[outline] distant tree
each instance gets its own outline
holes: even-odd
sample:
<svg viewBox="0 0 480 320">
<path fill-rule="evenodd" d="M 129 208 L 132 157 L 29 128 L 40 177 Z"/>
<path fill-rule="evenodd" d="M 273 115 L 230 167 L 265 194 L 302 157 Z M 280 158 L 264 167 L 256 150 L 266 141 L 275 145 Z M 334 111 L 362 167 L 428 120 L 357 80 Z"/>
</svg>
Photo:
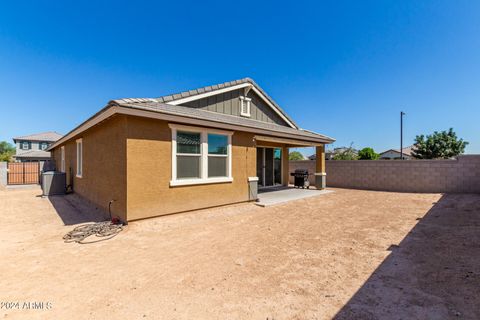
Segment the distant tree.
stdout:
<svg viewBox="0 0 480 320">
<path fill-rule="evenodd" d="M 425 136 L 423 135 L 416 135 L 415 142 L 412 152 L 413 157 L 420 159 L 436 159 L 440 158 L 447 159 L 458 155 L 464 153 L 465 147 L 469 144 L 462 139 L 458 139 L 456 134 L 451 127 L 448 131 L 437 132 L 437 131 L 430 135 Z"/>
<path fill-rule="evenodd" d="M 359 151 L 358 155 L 358 159 L 361 160 L 375 160 L 379 158 L 379 154 L 375 153 L 375 152 L 372 148 L 368 147 L 366 147 Z"/>
<path fill-rule="evenodd" d="M 0 144 L 0 161 L 6 161 L 8 162 L 12 160 L 12 157 L 15 153 L 15 147 L 9 143 L 5 141 L 1 141 Z"/>
<path fill-rule="evenodd" d="M 304 156 L 299 152 L 297 151 L 293 151 L 289 153 L 289 160 L 293 161 L 298 160 L 304 160 Z"/>
<path fill-rule="evenodd" d="M 357 152 L 356 151 L 353 147 L 353 141 L 348 148 L 342 148 L 342 151 L 336 152 L 335 153 L 333 157 L 333 160 L 357 160 L 358 158 Z"/>
</svg>

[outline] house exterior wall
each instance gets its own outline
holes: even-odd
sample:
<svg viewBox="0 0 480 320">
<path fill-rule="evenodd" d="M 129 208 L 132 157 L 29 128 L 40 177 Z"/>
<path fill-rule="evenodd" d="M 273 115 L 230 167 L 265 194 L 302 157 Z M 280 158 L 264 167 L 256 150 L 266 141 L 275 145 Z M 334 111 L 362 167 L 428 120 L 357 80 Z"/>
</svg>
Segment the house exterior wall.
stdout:
<svg viewBox="0 0 480 320">
<path fill-rule="evenodd" d="M 182 104 L 184 106 L 195 108 L 232 115 L 240 117 L 240 98 L 244 93 L 243 89 L 240 89 L 215 95 L 205 98 Z M 274 123 L 285 126 L 289 125 L 277 114 L 253 91 L 249 91 L 247 97 L 251 98 L 251 119 L 253 119 L 265 122 Z"/>
<path fill-rule="evenodd" d="M 127 123 L 127 208 L 129 221 L 151 217 L 210 207 L 242 202 L 249 200 L 248 177 L 256 177 L 256 150 L 253 139 L 253 134 L 242 132 L 235 132 L 232 137 L 232 172 L 233 182 L 227 183 L 208 184 L 170 187 L 172 159 L 171 131 L 166 121 L 135 117 L 129 117 Z"/>
<path fill-rule="evenodd" d="M 256 177 L 256 146 L 259 145 L 282 148 L 283 156 L 283 183 L 287 185 L 289 176 L 288 165 L 288 146 L 284 144 L 255 141 L 253 133 L 237 131 L 232 134 L 232 182 L 178 186 L 170 186 L 172 165 L 172 133 L 167 121 L 141 117 L 117 115 L 92 128 L 56 147 L 52 152 L 58 171 L 61 167 L 61 147 L 65 146 L 65 166 L 67 185 L 72 183 L 74 192 L 103 209 L 108 210 L 109 200 L 115 200 L 112 210 L 113 216 L 119 216 L 123 221 L 128 221 L 223 205 L 248 201 L 250 193 L 248 177 Z M 81 178 L 76 176 L 77 164 L 76 141 L 81 137 L 83 146 L 83 172 Z"/>
<path fill-rule="evenodd" d="M 326 179 L 328 187 L 335 187 L 386 191 L 409 192 L 438 193 L 480 193 L 480 155 L 463 155 L 454 160 L 426 160 L 404 161 L 367 160 L 345 161 L 326 161 Z M 315 161 L 290 161 L 290 172 L 301 167 L 312 171 L 315 167 Z"/>
<path fill-rule="evenodd" d="M 109 200 L 115 200 L 112 206 L 112 215 L 118 216 L 125 222 L 127 218 L 126 211 L 126 124 L 126 116 L 115 116 L 99 126 L 94 127 L 60 145 L 53 150 L 53 156 L 56 162 L 57 170 L 60 170 L 61 164 L 61 146 L 65 146 L 65 168 L 67 179 L 67 185 L 73 183 L 73 191 L 108 212 Z M 76 177 L 76 162 L 77 164 L 76 141 L 76 140 L 82 137 L 83 145 L 83 170 L 81 178 Z"/>
<path fill-rule="evenodd" d="M 45 142 L 49 144 L 49 145 L 53 142 L 43 141 L 38 141 L 22 140 L 18 140 L 15 142 L 16 148 L 16 155 L 20 155 L 23 153 L 31 151 L 41 150 L 40 147 L 40 143 Z M 26 149 L 22 149 L 21 146 L 22 142 L 29 142 L 30 146 L 30 148 L 25 150 Z"/>
</svg>

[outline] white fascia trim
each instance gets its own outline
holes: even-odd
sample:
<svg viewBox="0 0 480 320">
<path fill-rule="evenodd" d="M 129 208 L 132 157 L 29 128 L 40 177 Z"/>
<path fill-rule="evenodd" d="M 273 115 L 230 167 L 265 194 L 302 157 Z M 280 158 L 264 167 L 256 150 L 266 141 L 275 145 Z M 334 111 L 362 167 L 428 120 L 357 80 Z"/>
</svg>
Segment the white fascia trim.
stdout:
<svg viewBox="0 0 480 320">
<path fill-rule="evenodd" d="M 284 115 L 276 106 L 271 103 L 267 97 L 253 85 L 249 82 L 229 87 L 215 90 L 209 92 L 203 93 L 188 97 L 175 100 L 167 103 L 173 105 L 180 105 L 184 103 L 193 101 L 207 97 L 239 89 L 247 87 L 251 87 L 252 90 L 258 95 L 278 114 L 287 124 L 293 128 L 298 129 L 291 121 L 287 119 Z"/>
<path fill-rule="evenodd" d="M 182 98 L 168 102 L 166 102 L 167 104 L 176 105 L 180 105 L 184 103 L 193 101 L 218 94 L 236 90 L 239 89 L 251 86 L 253 85 L 249 83 L 242 83 L 242 84 L 215 90 L 203 93 L 188 97 L 184 98 Z"/>
<path fill-rule="evenodd" d="M 206 184 L 225 183 L 229 183 L 233 182 L 233 178 L 229 177 L 221 177 L 217 178 L 198 179 L 194 179 L 176 180 L 177 181 L 171 180 L 170 182 L 170 186 L 177 186 L 198 185 Z"/>
</svg>

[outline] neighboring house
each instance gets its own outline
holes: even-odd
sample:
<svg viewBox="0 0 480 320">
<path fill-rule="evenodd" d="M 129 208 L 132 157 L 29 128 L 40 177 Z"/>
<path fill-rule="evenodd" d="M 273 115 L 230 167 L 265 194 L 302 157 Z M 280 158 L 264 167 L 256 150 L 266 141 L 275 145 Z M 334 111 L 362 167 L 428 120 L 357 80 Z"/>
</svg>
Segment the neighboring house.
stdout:
<svg viewBox="0 0 480 320">
<path fill-rule="evenodd" d="M 102 109 L 70 132 L 50 147 L 57 164 L 57 169 L 66 173 L 67 183 L 73 187 L 74 192 L 107 210 L 109 201 L 113 200 L 112 213 L 124 221 L 128 221 L 210 207 L 248 201 L 256 199 L 257 184 L 262 188 L 280 185 L 288 185 L 289 177 L 288 148 L 315 146 L 317 151 L 316 174 L 316 187 L 325 188 L 325 167 L 324 156 L 325 144 L 333 143 L 334 139 L 324 135 L 301 129 L 253 80 L 247 78 L 156 98 L 137 98 L 112 100 Z"/>
<path fill-rule="evenodd" d="M 349 147 L 337 147 L 339 148 L 334 148 L 332 151 L 331 149 L 325 151 L 325 159 L 328 160 L 333 160 L 334 156 L 339 153 L 341 153 L 349 149 Z M 307 158 L 310 160 L 316 160 L 316 154 L 314 154 L 310 156 Z M 356 154 L 358 154 L 358 150 L 354 149 L 353 148 L 353 153 Z"/>
<path fill-rule="evenodd" d="M 397 160 L 401 158 L 401 156 L 400 149 L 390 149 L 388 150 L 383 152 L 378 155 L 380 155 L 380 159 L 387 160 Z M 403 158 L 406 160 L 410 160 L 415 158 L 412 155 L 412 151 L 413 145 L 402 149 L 404 150 L 403 151 Z"/>
<path fill-rule="evenodd" d="M 14 157 L 15 161 L 20 162 L 31 162 L 44 161 L 49 160 L 51 156 L 49 151 L 47 151 L 48 147 L 53 143 L 62 137 L 62 135 L 55 132 L 45 132 L 41 133 L 34 134 L 12 138 L 16 146 L 16 153 Z"/>
</svg>

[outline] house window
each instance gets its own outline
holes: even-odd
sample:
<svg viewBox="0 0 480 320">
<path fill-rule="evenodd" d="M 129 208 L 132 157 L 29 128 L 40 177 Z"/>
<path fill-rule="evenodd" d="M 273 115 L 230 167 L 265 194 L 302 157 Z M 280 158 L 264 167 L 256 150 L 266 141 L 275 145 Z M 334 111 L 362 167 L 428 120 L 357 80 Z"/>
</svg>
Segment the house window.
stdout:
<svg viewBox="0 0 480 320">
<path fill-rule="evenodd" d="M 79 178 L 81 178 L 83 173 L 83 143 L 82 139 L 77 139 L 79 140 L 76 140 L 77 162 L 76 171 L 76 176 Z"/>
<path fill-rule="evenodd" d="M 63 145 L 61 148 L 61 172 L 65 172 L 65 148 Z"/>
<path fill-rule="evenodd" d="M 228 135 L 212 134 L 208 134 L 208 140 L 207 138 L 208 148 L 208 177 L 227 177 L 228 157 Z"/>
<path fill-rule="evenodd" d="M 241 96 L 240 99 L 240 112 L 241 116 L 250 117 L 251 115 L 251 106 L 250 108 L 251 102 L 251 98 L 249 98 Z"/>
<path fill-rule="evenodd" d="M 177 153 L 176 157 L 177 165 L 177 179 L 201 178 L 201 133 L 177 131 Z"/>
<path fill-rule="evenodd" d="M 30 143 L 26 141 L 22 141 L 24 142 L 21 142 L 21 149 L 24 150 L 29 150 L 30 148 Z"/>
<path fill-rule="evenodd" d="M 41 142 L 40 145 L 40 150 L 46 150 L 48 148 L 49 144 L 46 142 Z"/>
<path fill-rule="evenodd" d="M 172 178 L 170 186 L 213 183 L 229 182 L 233 181 L 231 174 L 231 138 L 232 132 L 170 124 L 172 131 Z"/>
</svg>

